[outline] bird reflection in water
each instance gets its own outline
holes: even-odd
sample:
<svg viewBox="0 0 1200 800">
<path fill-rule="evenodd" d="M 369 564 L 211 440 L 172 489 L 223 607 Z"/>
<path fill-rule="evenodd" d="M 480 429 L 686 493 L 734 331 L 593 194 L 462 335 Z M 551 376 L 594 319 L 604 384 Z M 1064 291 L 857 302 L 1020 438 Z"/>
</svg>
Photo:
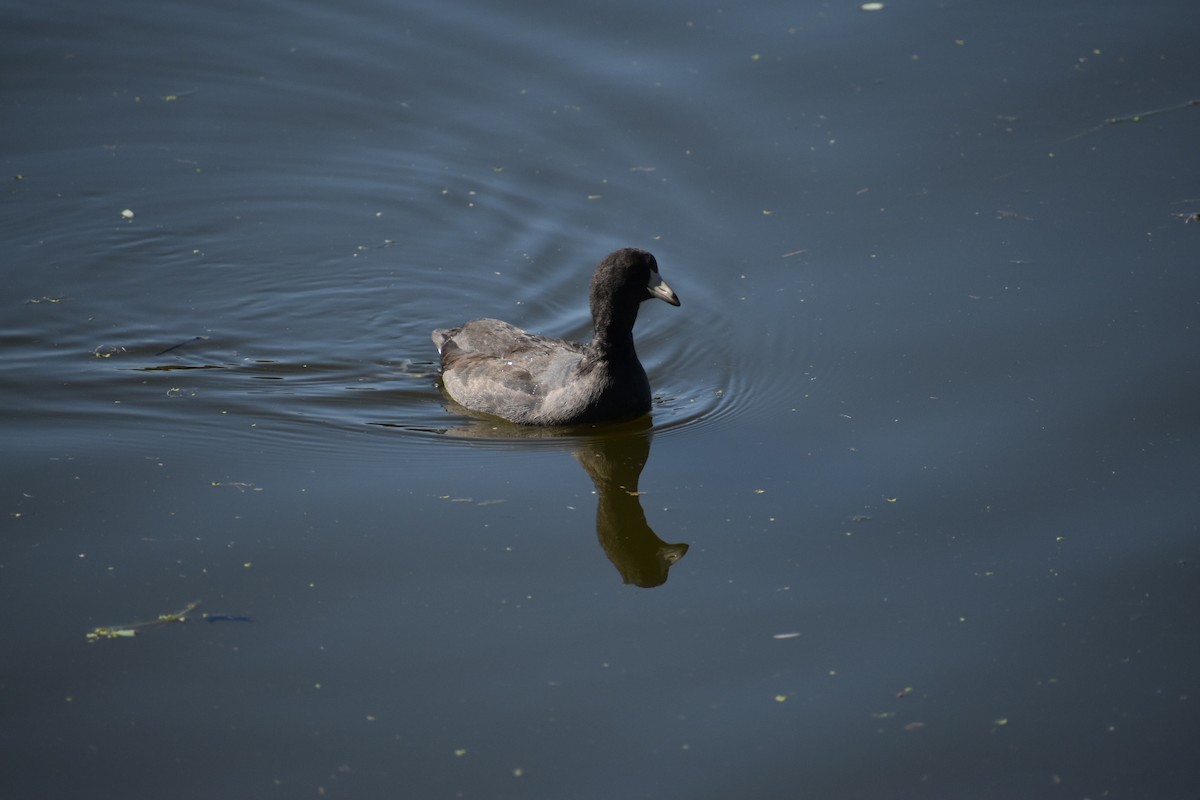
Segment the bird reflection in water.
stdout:
<svg viewBox="0 0 1200 800">
<path fill-rule="evenodd" d="M 609 559 L 621 574 L 624 582 L 647 588 L 661 585 L 667 580 L 669 568 L 686 554 L 689 546 L 685 543 L 668 543 L 659 538 L 648 524 L 640 500 L 638 481 L 649 454 L 651 433 L 647 430 L 595 436 L 584 440 L 574 453 L 594 483 L 598 497 L 596 524 L 598 538 Z"/>
<path fill-rule="evenodd" d="M 645 588 L 660 586 L 666 582 L 670 568 L 688 552 L 689 545 L 685 543 L 668 543 L 659 538 L 648 524 L 640 500 L 639 479 L 649 455 L 652 434 L 649 416 L 630 423 L 588 428 L 556 429 L 532 428 L 476 419 L 474 423 L 444 431 L 448 435 L 482 439 L 519 438 L 553 439 L 572 445 L 571 450 L 593 482 L 598 498 L 596 520 L 597 536 L 608 558 L 621 575 L 624 582 Z"/>
</svg>

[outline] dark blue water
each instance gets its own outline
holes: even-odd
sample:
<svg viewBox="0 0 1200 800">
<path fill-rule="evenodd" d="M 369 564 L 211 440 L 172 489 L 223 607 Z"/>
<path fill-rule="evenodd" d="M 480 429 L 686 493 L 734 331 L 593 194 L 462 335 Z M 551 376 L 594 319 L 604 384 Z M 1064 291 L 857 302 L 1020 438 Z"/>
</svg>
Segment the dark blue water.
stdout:
<svg viewBox="0 0 1200 800">
<path fill-rule="evenodd" d="M 1192 798 L 1196 784 L 1200 540 L 1195 519 L 1200 335 L 1198 108 L 1197 12 L 1187 2 L 891 3 L 872 13 L 853 3 L 517 5 L 379 2 L 83 3 L 0 3 L 0 226 L 5 252 L 0 290 L 0 606 L 7 642 L 0 660 L 0 795 L 7 797 Z M 644 306 L 635 334 L 656 396 L 651 423 L 568 433 L 527 431 L 462 416 L 440 395 L 430 329 L 497 316 L 534 331 L 587 338 L 586 284 L 596 260 L 624 245 L 650 248 L 683 307 Z M 88 640 L 98 626 L 138 635 Z M 157 619 L 197 603 L 184 624 Z"/>
</svg>

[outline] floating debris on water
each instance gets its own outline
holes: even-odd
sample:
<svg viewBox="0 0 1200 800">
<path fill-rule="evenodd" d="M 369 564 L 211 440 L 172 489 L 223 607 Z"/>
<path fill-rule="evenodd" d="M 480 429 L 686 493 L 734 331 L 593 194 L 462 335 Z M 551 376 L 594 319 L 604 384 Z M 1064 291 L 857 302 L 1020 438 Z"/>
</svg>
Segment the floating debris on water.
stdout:
<svg viewBox="0 0 1200 800">
<path fill-rule="evenodd" d="M 200 603 L 196 601 L 189 604 L 179 611 L 160 615 L 156 619 L 122 625 L 104 626 L 97 627 L 87 633 L 86 638 L 91 642 L 106 639 L 133 638 L 147 628 L 169 624 L 187 622 L 190 614 L 196 610 Z M 207 622 L 253 622 L 252 618 L 244 615 L 222 614 L 210 614 L 204 613 L 199 616 Z"/>
<path fill-rule="evenodd" d="M 159 615 L 155 620 L 131 623 L 126 625 L 104 626 L 96 627 L 85 635 L 89 641 L 96 641 L 102 639 L 131 638 L 135 636 L 141 631 L 147 628 L 171 623 L 188 621 L 186 615 L 198 608 L 199 602 L 192 602 L 178 612 Z"/>
</svg>

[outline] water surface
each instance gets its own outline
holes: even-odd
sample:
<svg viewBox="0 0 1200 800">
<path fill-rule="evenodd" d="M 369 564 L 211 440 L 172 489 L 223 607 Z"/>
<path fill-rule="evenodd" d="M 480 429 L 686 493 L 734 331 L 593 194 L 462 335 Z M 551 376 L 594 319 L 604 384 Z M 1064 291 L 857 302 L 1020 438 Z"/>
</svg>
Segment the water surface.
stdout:
<svg viewBox="0 0 1200 800">
<path fill-rule="evenodd" d="M 0 589 L 9 644 L 0 660 L 4 796 L 250 797 L 1191 797 L 1196 783 L 1196 608 L 1197 310 L 1195 108 L 1195 11 L 1186 3 L 894 3 L 870 13 L 853 3 L 526 5 L 307 2 L 82 4 L 6 3 L 0 76 L 3 266 L 0 366 L 3 496 Z M 652 420 L 611 429 L 529 432 L 464 416 L 439 393 L 430 329 L 492 315 L 542 333 L 587 338 L 586 280 L 603 254 L 626 244 L 652 249 L 683 307 L 644 306 L 635 334 L 656 395 Z M 89 630 L 142 623 L 137 636 L 88 641 Z M 157 621 L 198 601 L 185 624 Z"/>
</svg>

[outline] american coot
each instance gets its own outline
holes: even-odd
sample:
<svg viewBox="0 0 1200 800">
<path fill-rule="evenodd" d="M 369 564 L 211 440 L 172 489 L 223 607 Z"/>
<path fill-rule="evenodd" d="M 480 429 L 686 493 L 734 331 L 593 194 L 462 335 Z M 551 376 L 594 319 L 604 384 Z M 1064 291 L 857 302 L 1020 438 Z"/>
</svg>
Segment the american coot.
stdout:
<svg viewBox="0 0 1200 800">
<path fill-rule="evenodd" d="M 447 394 L 463 407 L 525 425 L 567 425 L 633 419 L 651 411 L 651 389 L 635 350 L 632 333 L 641 301 L 656 298 L 679 307 L 678 297 L 660 277 L 655 257 L 643 249 L 625 248 L 611 253 L 599 263 L 592 278 L 589 295 L 594 328 L 593 339 L 588 345 L 532 334 L 496 319 L 475 319 L 458 328 L 434 330 L 432 337 L 441 357 L 442 384 Z"/>
</svg>

